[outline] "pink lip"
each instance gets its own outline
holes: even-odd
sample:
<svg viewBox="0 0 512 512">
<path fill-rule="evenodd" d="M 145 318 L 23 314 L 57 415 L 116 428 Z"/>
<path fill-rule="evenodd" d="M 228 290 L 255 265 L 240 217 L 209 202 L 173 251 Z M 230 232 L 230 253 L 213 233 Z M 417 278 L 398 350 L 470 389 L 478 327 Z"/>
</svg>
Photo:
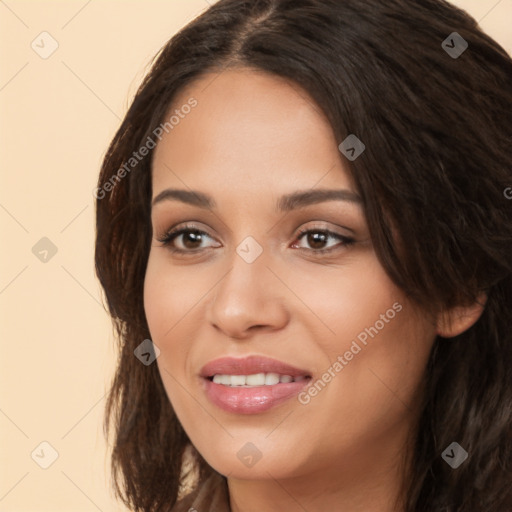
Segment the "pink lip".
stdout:
<svg viewBox="0 0 512 512">
<path fill-rule="evenodd" d="M 242 414 L 254 414 L 263 412 L 297 395 L 303 388 L 309 384 L 311 377 L 308 372 L 289 365 L 280 361 L 260 356 L 250 356 L 245 358 L 233 358 L 229 357 L 217 359 L 206 364 L 201 370 L 200 374 L 206 394 L 211 402 L 227 412 Z M 258 373 L 275 373 L 297 377 L 302 376 L 307 378 L 298 382 L 280 383 L 269 386 L 256 386 L 251 388 L 239 387 L 230 387 L 214 383 L 209 379 L 217 374 L 240 375 L 249 375 Z"/>
</svg>

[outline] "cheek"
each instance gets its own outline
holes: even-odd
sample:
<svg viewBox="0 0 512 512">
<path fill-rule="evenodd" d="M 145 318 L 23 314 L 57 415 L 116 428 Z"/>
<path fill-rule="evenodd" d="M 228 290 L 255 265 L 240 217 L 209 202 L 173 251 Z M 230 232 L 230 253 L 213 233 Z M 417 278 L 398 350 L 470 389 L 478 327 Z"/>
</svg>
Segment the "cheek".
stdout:
<svg viewBox="0 0 512 512">
<path fill-rule="evenodd" d="M 185 265 L 172 265 L 168 254 L 163 250 L 152 251 L 149 256 L 144 285 L 144 308 L 152 341 L 160 350 L 160 355 L 157 360 L 161 375 L 169 397 L 173 397 L 173 404 L 177 399 L 181 389 L 178 382 L 184 382 L 195 369 L 190 367 L 192 361 L 191 352 L 195 347 L 195 342 L 203 337 L 200 332 L 204 327 L 204 311 L 202 305 L 212 291 L 222 275 L 206 265 L 200 269 Z"/>
<path fill-rule="evenodd" d="M 402 295 L 386 274 L 376 258 L 365 255 L 356 261 L 352 261 L 345 267 L 333 267 L 327 271 L 323 266 L 311 267 L 307 272 L 297 273 L 297 278 L 294 282 L 294 290 L 298 297 L 302 298 L 308 309 L 302 318 L 307 319 L 311 329 L 315 324 L 316 342 L 329 357 L 331 361 L 350 348 L 351 342 L 359 335 L 364 338 L 366 328 L 370 328 L 377 322 L 382 323 L 380 315 L 396 316 L 392 305 L 402 301 Z"/>
<path fill-rule="evenodd" d="M 194 307 L 211 287 L 210 279 L 204 280 L 205 276 L 197 272 L 191 272 L 187 267 L 171 266 L 165 254 L 159 251 L 158 253 L 150 253 L 144 283 L 144 307 L 150 331 L 155 341 L 159 340 L 164 345 L 169 343 L 174 333 L 182 328 Z"/>
<path fill-rule="evenodd" d="M 161 352 L 157 362 L 174 373 L 179 368 L 181 359 L 179 352 L 185 349 L 187 344 L 172 343 L 187 320 L 187 313 L 191 308 L 200 290 L 192 275 L 188 274 L 186 283 L 178 268 L 173 272 L 165 262 L 165 258 L 161 254 L 155 255 L 150 252 L 144 284 L 144 308 L 152 341 L 157 345 Z M 174 363 L 174 369 L 170 366 Z"/>
<path fill-rule="evenodd" d="M 422 378 L 435 335 L 434 328 L 405 297 L 403 293 L 389 278 L 377 259 L 368 258 L 362 266 L 354 265 L 349 271 L 322 277 L 321 270 L 316 276 L 310 275 L 308 281 L 301 286 L 308 305 L 315 314 L 309 326 L 315 325 L 316 347 L 310 347 L 313 354 L 321 350 L 323 357 L 317 358 L 316 375 L 329 382 L 315 398 L 317 410 L 331 410 L 333 415 L 345 416 L 347 410 L 359 411 L 351 420 L 344 419 L 345 425 L 355 427 L 358 422 L 355 417 L 373 417 L 375 421 L 387 411 L 394 411 L 394 415 L 403 412 L 403 403 L 410 404 Z M 322 320 L 323 326 L 318 322 L 318 318 Z"/>
<path fill-rule="evenodd" d="M 180 272 L 180 268 L 172 269 L 168 263 L 167 259 L 163 253 L 154 254 L 150 253 L 144 284 L 144 308 L 152 342 L 160 349 L 160 354 L 156 361 L 166 394 L 181 422 L 187 409 L 186 404 L 187 395 L 183 396 L 183 389 L 180 384 L 186 381 L 186 363 L 189 358 L 190 343 L 180 342 L 187 338 L 193 339 L 195 326 L 192 320 L 192 309 L 204 292 L 199 282 L 195 282 L 193 273 Z"/>
<path fill-rule="evenodd" d="M 325 396 L 325 404 L 318 402 L 318 407 L 324 406 L 332 410 L 333 417 L 339 418 L 342 432 L 361 430 L 368 439 L 387 431 L 403 421 L 420 403 L 417 393 L 421 391 L 421 385 L 429 355 L 435 335 L 428 326 L 418 315 L 414 307 L 403 298 L 393 304 L 386 300 L 382 302 L 382 307 L 372 308 L 370 312 L 353 332 L 352 336 L 343 340 L 343 350 L 336 350 L 331 353 L 331 360 L 336 360 L 340 354 L 343 358 L 343 368 Z M 391 310 L 393 314 L 385 313 L 392 304 L 401 306 Z M 353 415 L 350 420 L 346 420 L 346 411 L 351 411 Z M 334 428 L 334 432 L 338 434 L 341 428 Z M 387 322 L 379 316 L 383 313 Z"/>
<path fill-rule="evenodd" d="M 161 340 L 165 331 L 172 327 L 172 312 L 175 311 L 176 302 L 174 296 L 173 289 L 168 286 L 168 280 L 166 274 L 158 271 L 158 266 L 150 254 L 144 284 L 144 308 L 149 328 L 153 342 L 158 344 Z"/>
</svg>

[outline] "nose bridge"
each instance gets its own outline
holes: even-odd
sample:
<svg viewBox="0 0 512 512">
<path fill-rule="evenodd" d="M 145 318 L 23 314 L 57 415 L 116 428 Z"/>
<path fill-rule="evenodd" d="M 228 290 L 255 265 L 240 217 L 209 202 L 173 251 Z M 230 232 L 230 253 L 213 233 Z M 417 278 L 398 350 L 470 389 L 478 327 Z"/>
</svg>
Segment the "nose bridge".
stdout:
<svg viewBox="0 0 512 512">
<path fill-rule="evenodd" d="M 271 263 L 269 259 L 271 252 L 252 236 L 246 236 L 234 249 L 229 258 L 229 265 L 230 269 L 220 281 L 215 288 L 212 299 L 209 303 L 208 312 L 209 321 L 230 336 L 243 338 L 245 331 L 254 326 L 273 328 L 281 327 L 286 321 L 287 314 L 275 275 L 267 268 Z"/>
<path fill-rule="evenodd" d="M 248 236 L 239 243 L 228 257 L 230 270 L 227 274 L 219 283 L 214 294 L 216 305 L 229 308 L 233 312 L 247 308 L 260 308 L 271 299 L 268 279 L 271 275 L 267 267 L 269 263 L 267 251 L 254 237 Z"/>
</svg>

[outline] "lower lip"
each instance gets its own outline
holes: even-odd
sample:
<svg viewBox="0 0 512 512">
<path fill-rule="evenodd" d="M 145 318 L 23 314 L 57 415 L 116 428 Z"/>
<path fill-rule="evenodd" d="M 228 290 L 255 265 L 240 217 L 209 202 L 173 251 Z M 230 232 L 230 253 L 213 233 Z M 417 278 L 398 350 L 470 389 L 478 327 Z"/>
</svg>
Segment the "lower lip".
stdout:
<svg viewBox="0 0 512 512">
<path fill-rule="evenodd" d="M 311 379 L 307 378 L 299 382 L 283 383 L 268 386 L 242 387 L 230 387 L 214 383 L 208 379 L 203 379 L 207 396 L 213 404 L 228 412 L 242 414 L 254 414 L 266 411 L 290 399 L 299 394 L 302 389 L 308 385 Z"/>
</svg>

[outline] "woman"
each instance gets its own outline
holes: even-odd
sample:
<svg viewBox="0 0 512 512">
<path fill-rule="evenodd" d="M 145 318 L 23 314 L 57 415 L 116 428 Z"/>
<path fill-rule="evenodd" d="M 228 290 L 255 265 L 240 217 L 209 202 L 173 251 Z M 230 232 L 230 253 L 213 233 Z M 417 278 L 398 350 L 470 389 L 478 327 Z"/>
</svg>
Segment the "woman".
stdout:
<svg viewBox="0 0 512 512">
<path fill-rule="evenodd" d="M 116 492 L 131 509 L 140 511 L 326 511 L 512 511 L 512 338 L 510 326 L 512 299 L 512 207 L 507 192 L 512 183 L 512 63 L 510 57 L 466 13 L 441 0 L 220 0 L 168 41 L 143 82 L 105 157 L 97 189 L 96 267 L 120 341 L 120 359 L 106 409 L 106 431 L 115 431 L 112 461 Z"/>
</svg>

